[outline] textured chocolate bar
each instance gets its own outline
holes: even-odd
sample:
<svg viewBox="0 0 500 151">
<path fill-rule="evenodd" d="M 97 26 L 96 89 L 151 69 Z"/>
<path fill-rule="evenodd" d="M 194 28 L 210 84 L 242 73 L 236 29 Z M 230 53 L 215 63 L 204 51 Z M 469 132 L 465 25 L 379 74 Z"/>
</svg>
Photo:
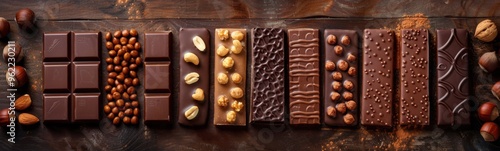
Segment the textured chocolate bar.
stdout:
<svg viewBox="0 0 500 151">
<path fill-rule="evenodd" d="M 468 50 L 467 31 L 464 29 L 448 29 L 446 30 L 437 30 L 437 77 L 438 81 L 437 92 L 437 124 L 440 126 L 453 126 L 453 127 L 470 124 L 470 107 L 468 103 L 469 86 L 468 71 Z"/>
<path fill-rule="evenodd" d="M 364 31 L 363 44 L 363 49 L 362 78 L 362 85 L 361 118 L 361 124 L 367 126 L 379 126 L 388 127 L 392 126 L 393 121 L 392 118 L 393 90 L 394 86 L 393 84 L 394 52 L 395 54 L 393 33 L 391 30 L 379 29 L 365 29 Z"/>
<path fill-rule="evenodd" d="M 284 96 L 284 81 L 285 77 L 284 64 L 285 64 L 284 57 L 284 39 L 285 33 L 283 29 L 277 28 L 254 28 L 252 31 L 252 49 L 251 56 L 252 54 L 251 91 L 251 122 L 283 122 L 284 120 L 285 105 Z"/>
<path fill-rule="evenodd" d="M 319 33 L 317 29 L 310 29 L 303 28 L 299 29 L 288 29 L 289 45 L 289 98 L 290 124 L 295 125 L 320 125 L 320 93 L 319 82 L 320 78 L 319 73 Z"/>
</svg>

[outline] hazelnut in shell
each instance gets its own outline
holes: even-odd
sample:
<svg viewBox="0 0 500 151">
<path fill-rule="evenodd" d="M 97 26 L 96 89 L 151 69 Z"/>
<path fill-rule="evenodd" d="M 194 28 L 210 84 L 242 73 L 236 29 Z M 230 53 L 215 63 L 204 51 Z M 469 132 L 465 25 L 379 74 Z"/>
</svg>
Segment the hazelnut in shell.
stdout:
<svg viewBox="0 0 500 151">
<path fill-rule="evenodd" d="M 487 122 L 483 124 L 480 130 L 480 133 L 482 137 L 483 137 L 485 141 L 489 142 L 493 142 L 497 140 L 499 135 L 499 129 L 497 124 L 493 122 Z"/>
<path fill-rule="evenodd" d="M 11 59 L 10 61 L 9 58 L 11 58 L 15 59 L 16 64 L 17 63 L 21 61 L 23 59 L 24 55 L 23 51 L 22 50 L 22 46 L 21 46 L 17 43 L 16 42 L 13 48 L 11 45 L 6 45 L 3 50 L 3 56 L 4 60 L 6 63 L 14 61 Z"/>
<path fill-rule="evenodd" d="M 35 14 L 31 9 L 27 8 L 22 8 L 24 9 L 21 9 L 16 13 L 15 20 L 18 25 L 21 29 L 30 30 L 35 26 L 34 21 L 35 23 Z"/>
<path fill-rule="evenodd" d="M 10 118 L 15 116 L 14 114 L 10 115 L 9 112 L 10 110 L 7 108 L 0 110 L 0 126 L 5 126 L 9 124 L 10 122 Z"/>
<path fill-rule="evenodd" d="M 9 35 L 10 30 L 10 26 L 9 22 L 5 19 L 6 18 L 0 17 L 0 38 L 4 38 L 7 37 L 8 33 Z"/>
<path fill-rule="evenodd" d="M 495 52 L 486 52 L 488 53 L 484 53 L 479 59 L 479 67 L 484 71 L 488 73 L 494 72 L 498 67 L 499 63 L 498 59 L 497 58 Z"/>
<path fill-rule="evenodd" d="M 500 97 L 499 99 L 500 93 L 500 81 L 497 82 L 492 86 L 491 91 L 494 96 L 500 101 Z"/>
<path fill-rule="evenodd" d="M 8 86 L 10 87 L 17 88 L 21 87 L 27 83 L 28 79 L 28 77 L 25 68 L 20 66 L 16 66 L 13 68 L 9 68 L 6 73 L 6 81 Z"/>
<path fill-rule="evenodd" d="M 494 121 L 499 115 L 498 109 L 496 105 L 497 104 L 495 104 L 491 102 L 484 102 L 478 109 L 478 115 L 481 120 L 485 122 L 487 122 Z"/>
</svg>

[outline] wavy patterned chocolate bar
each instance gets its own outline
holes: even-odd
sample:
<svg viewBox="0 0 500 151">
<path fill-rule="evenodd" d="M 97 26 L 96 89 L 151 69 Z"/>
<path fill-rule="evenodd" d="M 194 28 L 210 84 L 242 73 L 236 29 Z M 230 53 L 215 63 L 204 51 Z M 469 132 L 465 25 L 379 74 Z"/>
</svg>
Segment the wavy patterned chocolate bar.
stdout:
<svg viewBox="0 0 500 151">
<path fill-rule="evenodd" d="M 394 39 L 392 30 L 378 29 L 365 29 L 363 40 L 363 50 L 362 79 L 362 87 L 361 114 L 361 124 L 367 126 L 377 126 L 388 127 L 392 126 L 392 114 L 393 92 L 394 87 L 393 82 L 394 53 L 396 52 L 394 49 Z"/>
<path fill-rule="evenodd" d="M 320 124 L 320 97 L 319 78 L 320 80 L 319 71 L 319 34 L 317 29 L 309 29 L 304 28 L 300 29 L 292 29 L 288 30 L 289 44 L 289 98 L 290 124 L 295 125 L 316 125 Z"/>
<path fill-rule="evenodd" d="M 455 127 L 463 125 L 470 125 L 470 107 L 468 103 L 469 80 L 468 77 L 468 52 L 467 31 L 464 29 L 448 29 L 446 30 L 437 30 L 437 78 L 438 76 L 437 97 L 438 100 L 437 105 L 437 124 L 440 126 L 451 126 Z"/>
<path fill-rule="evenodd" d="M 284 122 L 284 106 L 285 108 L 284 99 L 284 81 L 285 77 L 284 72 L 284 30 L 277 28 L 254 28 L 252 31 L 252 61 L 251 100 L 251 122 Z"/>
<path fill-rule="evenodd" d="M 429 107 L 430 104 L 429 99 L 429 56 L 428 29 L 403 29 L 401 32 L 401 36 L 402 42 L 401 42 L 400 87 L 400 106 L 399 123 L 402 125 L 429 125 L 430 120 L 429 115 L 430 114 Z"/>
</svg>

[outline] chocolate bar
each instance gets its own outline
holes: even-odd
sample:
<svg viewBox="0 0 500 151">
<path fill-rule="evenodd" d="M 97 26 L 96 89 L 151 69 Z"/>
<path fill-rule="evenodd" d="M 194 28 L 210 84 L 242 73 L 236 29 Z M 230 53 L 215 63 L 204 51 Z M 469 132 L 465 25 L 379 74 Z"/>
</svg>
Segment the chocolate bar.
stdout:
<svg viewBox="0 0 500 151">
<path fill-rule="evenodd" d="M 362 87 L 361 114 L 361 124 L 367 126 L 391 127 L 393 122 L 392 117 L 393 92 L 394 86 L 393 82 L 394 54 L 394 39 L 392 30 L 378 29 L 364 29 L 363 46 L 363 52 L 362 74 Z"/>
<path fill-rule="evenodd" d="M 326 29 L 324 35 L 325 52 L 323 57 L 325 62 L 323 81 L 324 81 L 323 89 L 324 117 L 324 124 L 331 126 L 356 126 L 359 120 L 358 115 L 359 109 L 358 105 L 359 101 L 358 97 L 359 93 L 358 77 L 357 72 L 359 70 L 358 65 L 358 36 L 355 30 L 342 30 Z"/>
<path fill-rule="evenodd" d="M 320 125 L 320 86 L 319 82 L 320 78 L 319 73 L 319 33 L 317 29 L 309 29 L 303 28 L 299 29 L 288 29 L 289 45 L 289 97 L 290 125 Z"/>
<path fill-rule="evenodd" d="M 70 61 L 70 38 L 69 32 L 61 32 L 59 33 L 46 33 L 44 34 L 43 43 L 43 61 Z"/>
<path fill-rule="evenodd" d="M 100 118 L 99 110 L 100 108 L 100 93 L 77 93 L 79 94 L 74 93 L 72 96 L 72 121 L 75 122 L 95 122 L 99 120 Z"/>
<path fill-rule="evenodd" d="M 280 123 L 284 122 L 285 103 L 284 98 L 285 96 L 284 91 L 285 75 L 284 67 L 285 63 L 284 48 L 284 38 L 285 30 L 278 28 L 254 28 L 252 31 L 252 49 L 251 56 L 252 60 L 251 83 L 251 105 L 250 110 L 251 121 L 260 123 L 267 122 L 276 122 Z"/>
<path fill-rule="evenodd" d="M 469 87 L 468 70 L 468 50 L 467 31 L 464 29 L 447 29 L 445 30 L 437 30 L 437 77 L 438 81 L 437 92 L 437 96 L 438 100 L 437 105 L 437 124 L 440 126 L 453 126 L 453 127 L 470 125 L 470 107 L 468 103 Z"/>
<path fill-rule="evenodd" d="M 429 107 L 430 103 L 429 98 L 429 46 L 428 39 L 429 35 L 427 29 L 403 29 L 401 32 L 401 36 L 402 42 L 401 42 L 400 87 L 399 123 L 402 125 L 429 125 L 430 120 L 429 115 L 430 114 Z"/>
<path fill-rule="evenodd" d="M 168 124 L 170 121 L 170 95 L 169 93 L 165 94 L 159 94 L 151 93 L 145 95 L 144 104 L 144 121 L 146 124 L 153 123 L 159 123 Z"/>
<path fill-rule="evenodd" d="M 63 94 L 52 94 L 48 93 L 43 95 L 43 119 L 44 123 L 48 122 L 59 123 L 65 123 L 70 121 L 70 115 L 69 111 L 70 107 L 70 95 L 69 93 Z"/>
<path fill-rule="evenodd" d="M 179 123 L 188 126 L 201 126 L 206 124 L 208 119 L 208 114 L 210 99 L 210 50 L 209 46 L 210 42 L 210 35 L 207 29 L 203 28 L 181 28 L 179 33 L 180 49 L 180 77 L 181 79 L 179 83 Z M 186 112 L 191 108 L 197 108 L 198 110 L 196 115 L 192 114 L 188 119 Z"/>
<path fill-rule="evenodd" d="M 246 45 L 246 29 L 218 28 L 216 32 L 215 40 L 214 44 L 216 52 L 214 58 L 214 121 L 214 125 L 219 126 L 245 126 L 247 121 L 246 114 L 246 58 L 247 54 Z"/>
</svg>

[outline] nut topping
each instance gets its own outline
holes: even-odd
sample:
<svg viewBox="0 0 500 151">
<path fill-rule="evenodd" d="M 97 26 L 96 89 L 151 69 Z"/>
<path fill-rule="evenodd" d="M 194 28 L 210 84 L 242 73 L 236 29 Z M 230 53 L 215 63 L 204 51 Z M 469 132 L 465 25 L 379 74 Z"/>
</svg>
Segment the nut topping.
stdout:
<svg viewBox="0 0 500 151">
<path fill-rule="evenodd" d="M 186 84 L 191 84 L 196 83 L 199 79 L 199 74 L 195 72 L 190 72 L 192 73 L 188 73 L 184 78 Z"/>
<path fill-rule="evenodd" d="M 217 80 L 219 84 L 224 84 L 222 85 L 227 84 L 228 80 L 228 78 L 227 74 L 223 73 L 219 73 L 217 77 Z"/>
<path fill-rule="evenodd" d="M 190 120 L 194 119 L 197 115 L 199 111 L 199 108 L 196 106 L 192 106 L 187 110 L 186 110 L 184 114 L 187 119 Z"/>
<path fill-rule="evenodd" d="M 198 50 L 203 51 L 206 49 L 206 45 L 202 38 L 198 36 L 195 36 L 192 40 L 194 45 Z"/>
<path fill-rule="evenodd" d="M 184 61 L 189 63 L 190 62 L 194 64 L 194 65 L 198 65 L 199 63 L 199 59 L 195 54 L 191 53 L 185 53 L 184 56 Z"/>
<path fill-rule="evenodd" d="M 195 100 L 200 101 L 204 101 L 204 93 L 202 89 L 201 88 L 197 88 L 193 94 L 192 93 L 192 98 Z"/>
<path fill-rule="evenodd" d="M 231 88 L 230 91 L 231 98 L 232 97 L 236 99 L 238 99 L 242 98 L 244 93 L 242 89 L 238 87 L 234 87 L 236 88 Z"/>
</svg>

